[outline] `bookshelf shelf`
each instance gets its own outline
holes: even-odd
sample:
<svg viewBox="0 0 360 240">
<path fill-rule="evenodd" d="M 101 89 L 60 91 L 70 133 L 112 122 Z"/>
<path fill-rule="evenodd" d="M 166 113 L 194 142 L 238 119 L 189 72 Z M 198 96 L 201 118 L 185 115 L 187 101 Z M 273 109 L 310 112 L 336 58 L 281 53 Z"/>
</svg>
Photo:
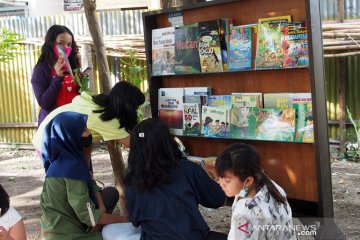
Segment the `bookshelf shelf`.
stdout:
<svg viewBox="0 0 360 240">
<path fill-rule="evenodd" d="M 193 4 L 188 6 L 143 13 L 143 19 L 150 92 L 150 99 L 153 117 L 158 117 L 158 89 L 164 87 L 168 88 L 185 87 L 200 87 L 211 86 L 213 95 L 225 95 L 234 92 L 252 92 L 271 93 L 292 92 L 296 93 L 311 92 L 313 108 L 315 142 L 310 144 L 306 143 L 268 141 L 179 136 L 190 155 L 203 157 L 216 156 L 231 143 L 238 141 L 245 142 L 253 145 L 259 149 L 262 159 L 262 166 L 271 178 L 281 185 L 287 192 L 294 214 L 321 217 L 333 217 L 333 212 L 327 124 L 321 32 L 321 23 L 318 0 L 272 0 L 243 0 L 239 1 L 231 0 L 221 0 Z M 259 18 L 287 15 L 291 15 L 294 21 L 306 21 L 308 29 L 309 58 L 310 62 L 309 67 L 301 68 L 256 70 L 236 71 L 209 73 L 181 74 L 162 76 L 151 76 L 152 30 L 171 26 L 167 15 L 180 10 L 183 14 L 183 24 L 189 24 L 227 17 L 234 19 L 234 25 L 239 25 L 257 23 Z"/>
</svg>

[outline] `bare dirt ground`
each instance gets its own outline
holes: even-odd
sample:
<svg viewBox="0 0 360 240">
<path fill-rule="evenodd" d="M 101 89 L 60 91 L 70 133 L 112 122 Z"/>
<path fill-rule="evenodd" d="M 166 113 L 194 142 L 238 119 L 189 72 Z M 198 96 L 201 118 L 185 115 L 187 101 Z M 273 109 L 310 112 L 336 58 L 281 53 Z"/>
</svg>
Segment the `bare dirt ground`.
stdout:
<svg viewBox="0 0 360 240">
<path fill-rule="evenodd" d="M 0 182 L 8 192 L 11 197 L 11 205 L 17 209 L 24 218 L 28 240 L 37 240 L 41 239 L 40 226 L 39 221 L 41 214 L 41 210 L 39 204 L 39 196 L 41 192 L 44 178 L 44 171 L 39 158 L 33 150 L 0 149 Z M 345 161 L 333 161 L 331 166 L 332 176 L 335 221 L 348 239 L 360 239 L 360 163 Z M 223 232 L 228 232 L 231 215 L 231 207 L 224 207 L 216 210 L 201 208 L 202 213 L 212 230 Z M 103 182 L 108 186 L 113 184 L 112 168 L 107 151 L 99 148 L 93 154 L 94 171 L 97 179 Z M 312 239 L 303 237 L 300 239 Z"/>
</svg>

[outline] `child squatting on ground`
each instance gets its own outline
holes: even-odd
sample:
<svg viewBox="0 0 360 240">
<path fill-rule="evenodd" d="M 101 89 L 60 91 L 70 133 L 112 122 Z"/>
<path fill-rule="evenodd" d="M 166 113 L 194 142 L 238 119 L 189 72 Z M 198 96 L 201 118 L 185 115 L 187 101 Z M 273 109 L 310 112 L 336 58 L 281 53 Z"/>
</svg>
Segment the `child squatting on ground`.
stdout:
<svg viewBox="0 0 360 240">
<path fill-rule="evenodd" d="M 229 197 L 235 197 L 232 207 L 231 229 L 229 233 L 228 240 L 252 239 L 277 239 L 282 240 L 293 239 L 297 239 L 294 230 L 292 220 L 292 212 L 286 198 L 284 190 L 269 178 L 263 171 L 260 166 L 260 157 L 258 152 L 254 146 L 241 143 L 234 143 L 218 156 L 215 165 L 216 170 L 219 177 L 220 184 L 225 193 Z M 276 228 L 269 228 L 272 226 L 276 226 Z"/>
</svg>

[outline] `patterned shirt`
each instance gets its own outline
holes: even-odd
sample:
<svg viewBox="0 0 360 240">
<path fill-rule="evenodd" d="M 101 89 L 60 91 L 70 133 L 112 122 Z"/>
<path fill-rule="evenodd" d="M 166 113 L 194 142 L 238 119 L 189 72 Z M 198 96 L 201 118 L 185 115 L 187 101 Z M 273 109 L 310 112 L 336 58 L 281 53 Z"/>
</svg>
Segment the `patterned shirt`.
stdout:
<svg viewBox="0 0 360 240">
<path fill-rule="evenodd" d="M 292 212 L 288 203 L 284 204 L 277 202 L 268 190 L 267 186 L 263 186 L 253 198 L 242 198 L 238 195 L 236 195 L 232 208 L 231 228 L 228 236 L 228 240 L 253 239 L 284 240 L 293 239 L 297 239 L 295 233 L 292 221 Z M 284 196 L 286 196 L 284 190 L 273 182 L 279 191 Z"/>
</svg>

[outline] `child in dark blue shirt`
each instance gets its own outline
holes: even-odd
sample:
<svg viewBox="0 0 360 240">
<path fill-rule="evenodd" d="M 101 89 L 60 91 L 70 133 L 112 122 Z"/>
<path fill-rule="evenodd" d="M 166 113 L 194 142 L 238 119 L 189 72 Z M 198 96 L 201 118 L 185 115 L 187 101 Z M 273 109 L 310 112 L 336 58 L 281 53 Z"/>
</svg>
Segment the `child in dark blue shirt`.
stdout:
<svg viewBox="0 0 360 240">
<path fill-rule="evenodd" d="M 218 183 L 211 179 L 203 169 L 196 164 L 181 157 L 181 153 L 173 137 L 170 133 L 167 125 L 158 119 L 148 119 L 143 121 L 134 128 L 131 134 L 130 149 L 128 161 L 128 171 L 126 175 L 126 197 L 129 217 L 135 227 L 141 226 L 142 231 L 141 236 L 141 240 L 145 240 L 149 239 L 154 240 L 185 240 L 228 239 L 225 234 L 210 231 L 208 226 L 201 214 L 198 208 L 198 203 L 209 208 L 217 208 L 223 206 L 225 202 L 225 195 Z"/>
</svg>

